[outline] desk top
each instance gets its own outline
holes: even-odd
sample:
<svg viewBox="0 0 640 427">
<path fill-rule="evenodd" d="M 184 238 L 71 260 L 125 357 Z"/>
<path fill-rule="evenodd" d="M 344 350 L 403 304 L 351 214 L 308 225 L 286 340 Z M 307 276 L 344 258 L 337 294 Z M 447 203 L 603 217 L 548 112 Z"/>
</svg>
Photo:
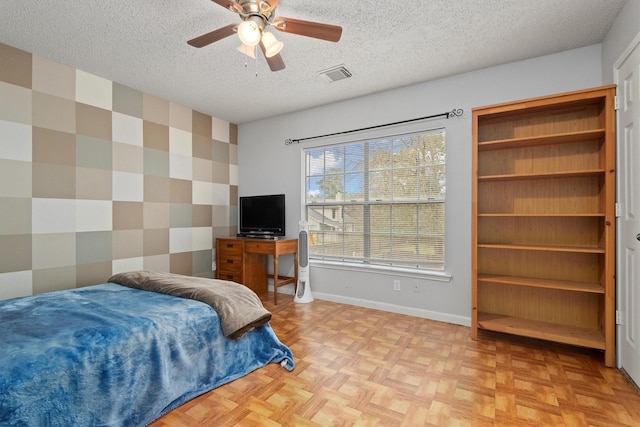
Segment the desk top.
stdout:
<svg viewBox="0 0 640 427">
<path fill-rule="evenodd" d="M 239 236 L 231 236 L 227 237 L 217 237 L 217 239 L 243 240 L 244 241 L 256 241 L 260 242 L 261 241 L 265 242 L 282 241 L 288 241 L 292 240 L 295 241 L 299 240 L 295 237 L 280 236 L 276 236 L 272 238 L 245 237 Z"/>
<path fill-rule="evenodd" d="M 248 253 L 282 254 L 297 253 L 298 245 L 298 238 L 290 238 L 284 237 L 276 239 L 246 238 L 248 237 L 235 237 L 218 237 L 217 240 L 228 240 L 243 241 L 243 252 Z"/>
</svg>

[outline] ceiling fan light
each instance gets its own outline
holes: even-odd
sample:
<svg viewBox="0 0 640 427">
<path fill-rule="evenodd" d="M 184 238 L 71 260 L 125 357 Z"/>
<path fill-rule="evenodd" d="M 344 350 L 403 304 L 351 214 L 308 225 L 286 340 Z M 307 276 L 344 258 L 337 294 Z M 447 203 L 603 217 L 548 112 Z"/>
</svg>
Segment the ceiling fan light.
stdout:
<svg viewBox="0 0 640 427">
<path fill-rule="evenodd" d="M 251 46 L 256 46 L 260 42 L 261 36 L 261 29 L 254 21 L 250 20 L 245 20 L 239 24 L 237 32 L 240 39 L 244 45 Z"/>
<path fill-rule="evenodd" d="M 253 59 L 257 58 L 256 57 L 255 52 L 255 47 L 244 45 L 246 44 L 242 44 L 236 49 L 240 52 L 248 56 Z"/>
<path fill-rule="evenodd" d="M 283 47 L 283 42 L 277 40 L 273 34 L 265 31 L 262 36 L 262 42 L 265 49 L 265 57 L 269 58 L 273 57 L 281 51 Z"/>
</svg>

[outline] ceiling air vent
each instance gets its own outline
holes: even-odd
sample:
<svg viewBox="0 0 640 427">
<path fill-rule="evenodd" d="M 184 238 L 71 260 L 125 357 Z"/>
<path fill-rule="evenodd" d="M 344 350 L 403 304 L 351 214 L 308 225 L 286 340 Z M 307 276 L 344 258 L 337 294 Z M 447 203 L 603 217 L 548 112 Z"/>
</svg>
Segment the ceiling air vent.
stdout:
<svg viewBox="0 0 640 427">
<path fill-rule="evenodd" d="M 350 78 L 354 75 L 343 65 L 337 65 L 339 66 L 332 67 L 318 72 L 319 75 L 323 76 L 331 82 L 333 82 L 349 78 Z"/>
</svg>

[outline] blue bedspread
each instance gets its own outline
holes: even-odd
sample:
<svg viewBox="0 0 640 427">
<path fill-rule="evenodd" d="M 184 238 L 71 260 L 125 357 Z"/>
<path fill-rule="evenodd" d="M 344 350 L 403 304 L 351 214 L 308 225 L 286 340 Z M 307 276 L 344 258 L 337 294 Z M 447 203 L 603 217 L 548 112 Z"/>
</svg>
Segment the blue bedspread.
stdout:
<svg viewBox="0 0 640 427">
<path fill-rule="evenodd" d="M 221 332 L 220 319 L 214 310 L 204 303 L 162 294 L 133 289 L 110 283 L 83 288 L 0 301 L 0 426 L 143 426 L 194 397 L 220 385 L 229 382 L 269 363 L 280 363 L 288 370 L 293 370 L 293 359 L 290 349 L 282 344 L 268 324 L 259 327 L 237 340 L 226 339 Z"/>
</svg>

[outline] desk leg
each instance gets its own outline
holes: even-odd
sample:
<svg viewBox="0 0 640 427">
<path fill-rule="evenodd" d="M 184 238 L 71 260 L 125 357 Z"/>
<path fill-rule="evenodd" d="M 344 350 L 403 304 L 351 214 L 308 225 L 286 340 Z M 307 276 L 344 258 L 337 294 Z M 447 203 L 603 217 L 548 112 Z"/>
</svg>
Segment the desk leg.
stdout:
<svg viewBox="0 0 640 427">
<path fill-rule="evenodd" d="M 277 301 L 278 279 L 278 258 L 279 258 L 277 254 L 274 254 L 273 259 L 273 276 L 274 298 L 274 304 L 277 305 Z"/>
</svg>

